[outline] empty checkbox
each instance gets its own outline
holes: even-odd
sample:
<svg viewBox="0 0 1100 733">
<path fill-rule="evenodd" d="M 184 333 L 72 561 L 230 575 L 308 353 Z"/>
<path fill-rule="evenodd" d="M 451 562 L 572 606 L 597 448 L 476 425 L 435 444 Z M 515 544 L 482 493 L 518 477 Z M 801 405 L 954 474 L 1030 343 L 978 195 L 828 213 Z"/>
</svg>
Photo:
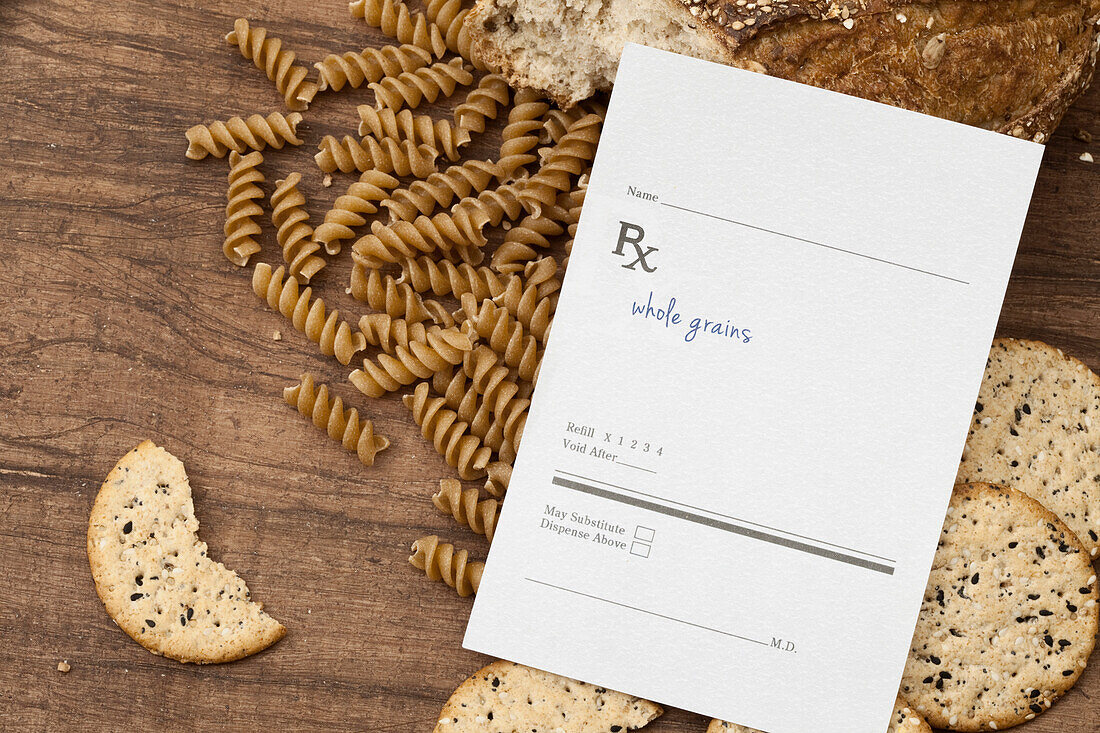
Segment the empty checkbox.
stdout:
<svg viewBox="0 0 1100 733">
<path fill-rule="evenodd" d="M 651 546 L 640 542 L 633 542 L 631 547 L 630 554 L 638 556 L 645 558 L 648 558 L 650 552 Z"/>
<path fill-rule="evenodd" d="M 655 535 L 655 531 L 654 529 L 642 526 L 637 526 L 635 534 L 635 539 L 645 542 L 652 542 Z"/>
</svg>

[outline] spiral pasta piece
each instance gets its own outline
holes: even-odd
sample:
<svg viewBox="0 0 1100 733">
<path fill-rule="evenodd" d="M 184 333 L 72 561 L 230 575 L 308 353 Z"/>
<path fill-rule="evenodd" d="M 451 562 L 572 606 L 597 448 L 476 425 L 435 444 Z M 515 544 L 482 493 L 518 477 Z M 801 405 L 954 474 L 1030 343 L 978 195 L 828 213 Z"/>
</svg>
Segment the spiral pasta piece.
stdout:
<svg viewBox="0 0 1100 733">
<path fill-rule="evenodd" d="M 300 414 L 311 419 L 316 427 L 326 431 L 329 437 L 341 443 L 346 450 L 356 453 L 360 461 L 366 466 L 373 466 L 377 453 L 389 448 L 390 442 L 386 437 L 375 434 L 372 420 L 361 421 L 357 409 L 352 408 L 345 411 L 341 397 L 337 396 L 330 403 L 328 385 L 321 384 L 315 388 L 313 375 L 306 373 L 300 377 L 300 383 L 284 389 L 283 393 L 284 401 L 289 405 L 296 408 Z"/>
<path fill-rule="evenodd" d="M 309 216 L 305 208 L 305 199 L 298 187 L 301 177 L 296 171 L 283 180 L 278 180 L 270 200 L 272 207 L 271 219 L 277 230 L 277 240 L 282 250 L 284 261 L 290 274 L 303 282 L 307 282 L 326 265 L 326 261 L 315 254 L 322 246 L 311 239 L 315 230 L 308 224 Z"/>
<path fill-rule="evenodd" d="M 531 332 L 541 343 L 545 344 L 555 306 L 552 297 L 539 296 L 539 285 L 535 283 L 524 284 L 520 277 L 515 276 L 509 282 L 505 290 L 495 300 Z"/>
<path fill-rule="evenodd" d="M 480 344 L 464 358 L 461 370 L 446 383 L 438 374 L 433 380 L 433 387 L 443 395 L 449 407 L 455 409 L 460 418 L 470 423 L 471 430 L 497 451 L 501 460 L 512 462 L 526 421 L 527 411 L 530 404 L 529 396 L 512 377 L 508 369 L 499 363 L 498 356 L 486 346 Z M 464 383 L 464 377 L 470 377 L 469 386 Z"/>
<path fill-rule="evenodd" d="M 396 282 L 392 276 L 388 275 L 383 276 L 379 270 L 368 268 L 361 280 L 354 272 L 349 293 L 356 299 L 366 303 L 373 309 L 385 313 L 394 318 L 403 318 L 409 322 L 418 323 L 430 319 L 431 315 L 427 310 L 421 297 L 408 284 Z"/>
<path fill-rule="evenodd" d="M 563 271 L 568 265 L 569 257 L 571 253 L 587 189 L 587 172 L 579 178 L 578 186 L 564 196 L 569 213 L 569 222 L 567 230 L 569 237 L 565 244 L 565 251 L 566 255 L 562 263 Z"/>
<path fill-rule="evenodd" d="M 494 414 L 498 414 L 503 403 L 515 396 L 519 390 L 518 385 L 513 380 L 509 369 L 501 363 L 499 355 L 485 344 L 478 344 L 473 350 L 465 355 L 461 365 L 461 373 L 471 380 L 471 386 L 494 408 Z M 435 383 L 435 388 L 442 394 L 446 395 L 451 386 Z"/>
<path fill-rule="evenodd" d="M 390 197 L 390 190 L 396 188 L 400 183 L 398 179 L 389 174 L 374 170 L 368 170 L 363 172 L 357 182 L 351 184 L 346 193 L 338 198 L 331 209 L 326 213 L 324 221 L 314 232 L 313 240 L 322 244 L 329 255 L 337 255 L 342 247 L 342 240 L 355 236 L 353 228 L 366 224 L 365 215 L 375 214 L 378 210 L 376 203 Z"/>
<path fill-rule="evenodd" d="M 460 525 L 468 527 L 477 534 L 485 535 L 487 540 L 491 543 L 499 511 L 500 502 L 491 498 L 479 501 L 479 491 L 474 488 L 463 490 L 460 481 L 453 479 L 441 479 L 439 491 L 432 496 L 432 502 L 442 513 L 451 515 Z"/>
<path fill-rule="evenodd" d="M 425 438 L 432 442 L 437 451 L 449 465 L 455 468 L 462 479 L 469 480 L 484 477 L 486 467 L 492 457 L 492 450 L 469 432 L 467 424 L 459 420 L 456 413 L 446 407 L 443 397 L 430 397 L 428 382 L 421 382 L 412 393 L 403 397 L 403 402 L 412 412 L 415 420 Z"/>
<path fill-rule="evenodd" d="M 254 114 L 246 118 L 233 117 L 225 121 L 216 121 L 207 125 L 198 124 L 188 129 L 185 134 L 188 141 L 186 158 L 200 160 L 210 155 L 221 158 L 231 150 L 241 154 L 248 150 L 262 151 L 269 146 L 279 150 L 286 144 L 301 145 L 302 141 L 296 134 L 296 128 L 303 116 L 295 112 L 285 116 L 276 111 L 266 116 Z"/>
<path fill-rule="evenodd" d="M 582 112 L 579 106 L 569 110 L 563 110 L 556 108 L 549 108 L 542 120 L 543 128 L 539 135 L 539 143 L 544 145 L 549 144 L 556 144 L 567 132 L 571 125 L 581 118 Z"/>
<path fill-rule="evenodd" d="M 227 34 L 226 40 L 229 45 L 237 45 L 245 59 L 252 60 L 257 67 L 263 70 L 283 96 L 288 109 L 299 111 L 305 111 L 319 89 L 315 83 L 305 80 L 309 73 L 306 67 L 295 64 L 296 54 L 283 48 L 281 39 L 267 36 L 267 30 L 263 28 L 251 28 L 247 19 L 239 18 L 234 22 L 234 30 Z"/>
<path fill-rule="evenodd" d="M 408 347 L 395 345 L 393 354 L 380 353 L 376 360 L 364 359 L 362 368 L 354 371 L 349 378 L 362 393 L 370 397 L 380 397 L 389 392 L 393 392 L 420 379 L 430 378 L 437 371 L 448 369 L 452 365 L 461 362 L 463 354 L 472 348 L 472 342 L 467 335 L 455 328 L 444 329 L 434 326 L 427 330 L 424 341 L 410 340 Z"/>
<path fill-rule="evenodd" d="M 490 405 L 466 381 L 465 374 L 459 369 L 447 381 L 445 372 L 434 375 L 432 380 L 433 388 L 439 391 L 436 381 L 445 381 L 444 389 L 442 393 L 446 406 L 455 411 L 459 418 L 468 424 L 469 432 L 479 438 L 483 444 L 496 451 L 500 449 L 504 441 L 502 426 L 494 419 Z"/>
<path fill-rule="evenodd" d="M 359 331 L 353 331 L 349 325 L 339 317 L 339 312 L 334 310 L 326 314 L 326 305 L 321 298 L 312 298 L 312 289 L 307 287 L 299 292 L 299 281 L 293 276 L 286 277 L 283 265 L 274 271 L 265 263 L 258 263 L 254 270 L 252 283 L 253 291 L 271 307 L 290 320 L 295 329 L 303 333 L 318 346 L 323 354 L 336 357 L 341 364 L 349 364 L 354 355 L 366 347 L 365 336 Z"/>
<path fill-rule="evenodd" d="M 537 298 L 542 299 L 554 297 L 561 288 L 561 281 L 558 276 L 559 268 L 557 261 L 553 256 L 547 255 L 526 265 L 523 274 L 526 286 L 536 288 Z"/>
<path fill-rule="evenodd" d="M 503 274 L 507 274 L 522 271 L 528 262 L 538 257 L 538 250 L 552 247 L 551 238 L 566 235 L 567 227 L 556 214 L 568 217 L 568 212 L 563 210 L 558 212 L 543 209 L 540 216 L 528 215 L 508 231 L 501 246 L 495 251 L 492 260 L 492 268 Z"/>
<path fill-rule="evenodd" d="M 489 226 L 499 226 L 502 222 L 515 220 L 523 211 L 522 197 L 525 186 L 519 182 L 515 184 L 504 184 L 482 191 L 475 197 L 466 197 L 454 206 L 449 214 L 439 214 L 432 218 L 434 228 L 445 233 L 450 242 L 482 248 L 488 241 L 484 234 L 484 227 Z"/>
<path fill-rule="evenodd" d="M 232 150 L 229 156 L 230 168 L 228 178 L 226 217 L 224 232 L 223 254 L 236 266 L 246 266 L 250 257 L 262 249 L 255 238 L 262 232 L 255 218 L 263 214 L 262 208 L 255 201 L 263 198 L 264 194 L 257 184 L 266 180 L 257 167 L 263 160 L 262 154 L 256 151 L 243 156 Z"/>
<path fill-rule="evenodd" d="M 401 176 L 413 175 L 421 179 L 435 170 L 435 161 L 440 153 L 426 145 L 417 145 L 408 140 L 401 142 L 388 138 L 379 141 L 371 137 L 358 141 L 348 135 L 341 141 L 330 135 L 326 135 L 319 144 L 319 152 L 315 156 L 316 163 L 322 171 L 328 173 L 337 170 L 346 173 L 356 170 L 363 172 L 370 170 Z"/>
<path fill-rule="evenodd" d="M 511 98 L 510 88 L 505 78 L 498 74 L 488 74 L 481 79 L 477 87 L 471 90 L 464 101 L 455 107 L 453 115 L 454 124 L 471 132 L 480 133 L 485 131 L 487 119 L 495 120 L 500 109 L 507 106 Z M 448 0 L 452 2 L 461 2 L 461 0 Z"/>
<path fill-rule="evenodd" d="M 427 255 L 415 258 L 407 258 L 400 261 L 402 275 L 396 282 L 407 283 L 418 293 L 430 292 L 437 296 L 453 295 L 456 299 L 467 293 L 472 293 L 478 301 L 497 296 L 504 292 L 506 286 L 503 280 L 492 270 L 485 267 L 477 268 L 465 263 L 455 264 L 447 260 L 437 261 Z"/>
<path fill-rule="evenodd" d="M 395 76 L 388 76 L 367 86 L 375 92 L 377 109 L 388 108 L 396 110 L 407 108 L 414 109 L 424 102 L 432 103 L 441 97 L 447 98 L 454 94 L 458 86 L 467 86 L 473 83 L 473 77 L 461 58 L 455 58 L 448 62 L 441 62 Z"/>
<path fill-rule="evenodd" d="M 412 341 L 427 342 L 427 328 L 423 322 L 412 321 L 402 318 L 395 318 L 386 313 L 372 313 L 360 317 L 359 327 L 368 344 L 377 346 L 387 353 L 393 355 L 398 347 L 408 349 Z"/>
<path fill-rule="evenodd" d="M 529 213 L 538 216 L 544 207 L 555 205 L 558 194 L 572 190 L 574 179 L 582 174 L 590 165 L 594 157 L 603 119 L 597 114 L 587 114 L 571 125 L 568 131 L 552 149 L 536 174 L 526 182 L 521 195 L 521 202 Z"/>
<path fill-rule="evenodd" d="M 478 194 L 486 188 L 499 173 L 499 166 L 488 161 L 470 160 L 461 164 L 450 166 L 447 170 L 430 174 L 427 178 L 415 181 L 407 188 L 395 190 L 390 198 L 381 202 L 381 206 L 390 210 L 391 222 L 400 220 L 411 222 L 419 215 L 431 215 L 436 209 L 450 206 L 455 200 Z"/>
<path fill-rule="evenodd" d="M 508 114 L 508 121 L 502 132 L 502 141 L 497 162 L 501 169 L 501 176 L 497 179 L 502 183 L 514 180 L 523 169 L 537 160 L 537 156 L 531 152 L 539 145 L 539 136 L 544 127 L 543 116 L 547 114 L 550 108 L 537 92 L 525 88 L 515 92 L 514 105 Z"/>
<path fill-rule="evenodd" d="M 368 25 L 378 28 L 386 35 L 396 39 L 403 44 L 411 44 L 431 52 L 437 58 L 441 58 L 447 52 L 447 45 L 440 28 L 434 23 L 430 23 L 424 14 L 411 12 L 406 4 L 398 0 L 353 0 L 349 4 L 349 11 L 354 18 L 363 18 Z"/>
<path fill-rule="evenodd" d="M 377 263 L 395 263 L 402 259 L 417 257 L 421 254 L 441 251 L 445 254 L 454 254 L 474 265 L 481 262 L 481 252 L 456 225 L 448 214 L 438 214 L 432 218 L 421 216 L 412 222 L 398 220 L 389 225 L 383 225 L 377 221 L 371 224 L 372 233 L 361 237 L 352 248 L 357 256 L 363 258 L 363 263 L 369 265 Z M 469 253 L 472 248 L 476 255 Z"/>
<path fill-rule="evenodd" d="M 536 338 L 527 332 L 523 324 L 519 322 L 504 308 L 491 301 L 482 301 L 479 307 L 471 295 L 465 295 L 461 300 L 468 324 L 479 337 L 485 339 L 490 347 L 501 356 L 505 364 L 516 369 L 520 378 L 532 382 L 541 356 Z"/>
<path fill-rule="evenodd" d="M 484 562 L 469 560 L 467 550 L 457 550 L 450 543 L 441 543 L 436 535 L 421 537 L 413 543 L 409 561 L 415 567 L 425 572 L 427 578 L 434 581 L 441 580 L 457 591 L 460 596 L 466 597 L 477 592 L 484 569 Z"/>
<path fill-rule="evenodd" d="M 413 71 L 431 64 L 433 57 L 431 51 L 412 44 L 405 44 L 398 46 L 389 45 L 381 48 L 366 48 L 358 52 L 346 52 L 342 54 L 331 54 L 313 65 L 318 71 L 318 91 L 324 91 L 330 88 L 339 92 L 345 85 L 358 89 L 362 84 L 375 82 L 385 77 Z"/>
<path fill-rule="evenodd" d="M 435 149 L 452 161 L 458 160 L 461 156 L 460 149 L 470 142 L 471 138 L 467 130 L 455 126 L 447 120 L 435 120 L 429 115 L 414 115 L 408 108 L 398 111 L 388 108 L 376 109 L 367 105 L 360 105 L 357 110 L 361 120 L 358 131 L 361 136 L 370 136 L 379 141 L 389 138 L 399 142 L 409 140 L 418 145 L 423 144 Z"/>
<path fill-rule="evenodd" d="M 490 495 L 499 499 L 506 493 L 510 481 L 512 470 L 512 464 L 504 461 L 497 461 L 490 463 L 487 467 L 487 476 L 485 484 L 485 489 Z"/>
<path fill-rule="evenodd" d="M 436 25 L 444 37 L 448 50 L 453 53 L 463 55 L 466 59 L 470 58 L 462 54 L 459 38 L 466 17 L 470 8 L 463 8 L 463 0 L 427 0 L 425 7 L 425 14 L 428 20 Z"/>
</svg>

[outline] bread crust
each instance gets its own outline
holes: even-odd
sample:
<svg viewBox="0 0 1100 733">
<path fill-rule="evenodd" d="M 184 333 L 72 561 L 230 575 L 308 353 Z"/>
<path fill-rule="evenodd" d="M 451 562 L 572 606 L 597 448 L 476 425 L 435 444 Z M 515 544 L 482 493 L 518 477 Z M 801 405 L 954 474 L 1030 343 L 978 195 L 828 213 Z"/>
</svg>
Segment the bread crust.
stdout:
<svg viewBox="0 0 1100 733">
<path fill-rule="evenodd" d="M 1100 0 L 937 0 L 923 5 L 907 0 L 768 0 L 738 4 L 724 0 L 650 0 L 656 13 L 691 16 L 690 25 L 705 40 L 697 41 L 700 57 L 970 124 L 1041 143 L 1047 142 L 1067 109 L 1091 82 L 1100 41 Z M 539 89 L 565 109 L 580 101 L 579 92 L 563 84 L 544 83 L 501 48 L 500 35 L 508 30 L 494 27 L 504 9 L 505 0 L 479 0 L 465 22 L 476 54 L 516 85 Z"/>
</svg>

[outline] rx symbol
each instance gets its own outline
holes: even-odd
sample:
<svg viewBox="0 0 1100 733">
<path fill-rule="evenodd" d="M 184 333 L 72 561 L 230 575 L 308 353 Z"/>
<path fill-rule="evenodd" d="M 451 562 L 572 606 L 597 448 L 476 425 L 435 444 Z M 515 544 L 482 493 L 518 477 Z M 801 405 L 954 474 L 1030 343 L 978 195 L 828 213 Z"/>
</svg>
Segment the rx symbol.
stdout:
<svg viewBox="0 0 1100 733">
<path fill-rule="evenodd" d="M 656 265 L 650 266 L 646 258 L 659 249 L 655 247 L 649 247 L 643 248 L 640 244 L 646 234 L 641 226 L 623 221 L 620 221 L 621 226 L 616 247 L 613 252 L 616 256 L 627 256 L 624 252 L 624 245 L 628 244 L 632 245 L 635 251 L 635 259 L 629 263 L 621 266 L 627 269 L 635 270 L 635 266 L 640 266 L 644 272 L 651 273 L 657 269 Z"/>
</svg>

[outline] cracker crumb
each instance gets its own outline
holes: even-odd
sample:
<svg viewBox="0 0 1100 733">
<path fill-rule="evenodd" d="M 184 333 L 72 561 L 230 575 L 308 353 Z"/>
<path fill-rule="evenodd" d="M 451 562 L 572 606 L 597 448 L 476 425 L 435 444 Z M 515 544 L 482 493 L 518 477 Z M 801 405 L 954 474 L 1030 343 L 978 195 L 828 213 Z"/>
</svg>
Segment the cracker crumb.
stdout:
<svg viewBox="0 0 1100 733">
<path fill-rule="evenodd" d="M 1093 138 L 1091 134 L 1087 131 L 1079 127 L 1073 134 L 1074 138 L 1082 142 L 1091 143 Z"/>
<path fill-rule="evenodd" d="M 1084 152 L 1079 156 L 1079 160 L 1089 163 L 1093 163 L 1094 159 L 1090 152 Z"/>
<path fill-rule="evenodd" d="M 904 13 L 898 12 L 895 16 L 899 23 L 903 23 L 907 22 L 907 17 Z"/>
<path fill-rule="evenodd" d="M 65 660 L 58 663 L 57 667 L 57 671 L 58 671 L 64 674 L 69 672 L 72 666 Z"/>
<path fill-rule="evenodd" d="M 275 341 L 280 341 L 282 340 L 282 336 L 281 331 L 277 330 L 275 330 L 272 335 L 272 340 Z"/>
<path fill-rule="evenodd" d="M 332 178 L 331 174 L 326 174 L 322 180 L 322 185 L 327 188 L 332 185 Z"/>
</svg>

